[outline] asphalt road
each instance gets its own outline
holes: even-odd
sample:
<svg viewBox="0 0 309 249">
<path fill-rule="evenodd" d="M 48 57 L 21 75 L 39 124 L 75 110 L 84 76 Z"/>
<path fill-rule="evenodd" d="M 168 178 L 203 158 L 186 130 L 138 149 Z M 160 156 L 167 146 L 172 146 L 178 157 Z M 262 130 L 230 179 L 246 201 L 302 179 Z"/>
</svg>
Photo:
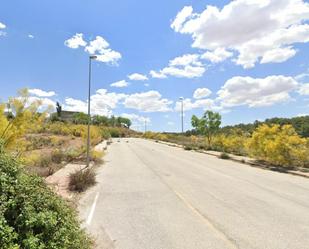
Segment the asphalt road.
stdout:
<svg viewBox="0 0 309 249">
<path fill-rule="evenodd" d="M 301 177 L 264 170 L 203 154 L 184 150 L 153 142 L 140 139 L 123 139 L 118 143 L 116 139 L 109 149 L 105 158 L 106 164 L 99 169 L 97 178 L 98 184 L 86 193 L 80 201 L 80 215 L 87 229 L 97 240 L 98 248 L 141 249 L 214 249 L 237 248 L 249 249 L 253 248 L 266 249 L 309 249 L 309 180 Z"/>
</svg>

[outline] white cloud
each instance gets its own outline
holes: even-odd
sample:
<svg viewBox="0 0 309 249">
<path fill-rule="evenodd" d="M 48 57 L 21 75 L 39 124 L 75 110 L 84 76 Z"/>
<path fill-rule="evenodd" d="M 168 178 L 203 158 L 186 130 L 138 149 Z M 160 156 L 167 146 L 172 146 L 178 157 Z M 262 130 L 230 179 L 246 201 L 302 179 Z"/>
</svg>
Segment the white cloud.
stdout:
<svg viewBox="0 0 309 249">
<path fill-rule="evenodd" d="M 0 22 L 0 36 L 5 36 L 6 34 L 6 32 L 2 31 L 1 30 L 1 29 L 5 29 L 6 27 L 6 25 L 5 24 Z"/>
<path fill-rule="evenodd" d="M 299 117 L 309 116 L 309 113 L 301 113 L 296 116 Z"/>
<path fill-rule="evenodd" d="M 120 80 L 122 81 L 115 82 L 109 85 L 112 87 L 114 87 L 121 88 L 126 87 L 130 84 L 126 81 L 124 80 Z"/>
<path fill-rule="evenodd" d="M 237 57 L 234 61 L 245 68 L 252 68 L 257 62 L 264 63 L 279 63 L 287 60 L 295 55 L 297 51 L 292 47 L 296 43 L 307 43 L 309 40 L 309 25 L 304 22 L 309 20 L 309 4 L 302 0 L 240 0 L 235 0 L 230 2 L 221 9 L 214 6 L 207 6 L 205 10 L 200 13 L 193 13 L 192 7 L 186 6 L 176 17 L 171 27 L 177 32 L 191 35 L 193 39 L 193 47 L 207 50 L 214 54 L 217 49 L 223 49 L 237 52 Z M 210 53 L 205 56 L 212 58 Z"/>
<path fill-rule="evenodd" d="M 185 66 L 189 65 L 198 66 L 202 66 L 202 64 L 199 60 L 199 55 L 197 54 L 186 54 L 175 58 L 172 60 L 171 61 L 170 59 L 169 66 L 175 67 L 173 66 Z"/>
<path fill-rule="evenodd" d="M 164 79 L 168 77 L 161 72 L 157 72 L 153 70 L 152 71 L 151 69 L 150 74 L 153 78 Z"/>
<path fill-rule="evenodd" d="M 221 101 L 221 105 L 225 107 L 230 107 L 237 106 L 246 105 L 250 107 L 255 107 L 270 106 L 279 103 L 285 102 L 291 100 L 290 94 L 289 93 L 297 88 L 298 84 L 292 77 L 288 77 L 280 75 L 278 76 L 271 76 L 264 78 L 238 77 L 234 77 L 227 81 L 221 88 L 218 92 L 218 100 Z"/>
<path fill-rule="evenodd" d="M 110 93 L 105 89 L 98 89 L 95 94 L 91 96 L 91 114 L 94 115 L 94 114 L 108 116 L 112 115 L 112 110 L 116 108 L 119 102 L 125 98 L 126 96 L 125 94 L 121 94 L 110 92 Z M 73 111 L 75 111 L 87 113 L 88 104 L 87 101 L 84 101 L 72 98 L 66 98 L 63 107 L 64 110 Z"/>
<path fill-rule="evenodd" d="M 30 96 L 27 100 L 27 104 L 29 105 L 33 103 L 40 103 L 39 111 L 49 111 L 53 112 L 56 105 L 56 102 L 48 98 L 44 97 Z"/>
<path fill-rule="evenodd" d="M 39 89 L 30 89 L 28 90 L 30 94 L 40 97 L 51 97 L 56 95 L 57 94 L 53 91 L 47 91 L 49 92 Z"/>
<path fill-rule="evenodd" d="M 284 48 L 276 48 L 272 50 L 267 51 L 263 56 L 260 63 L 263 64 L 269 63 L 272 62 L 280 63 L 285 61 L 292 57 L 294 57 L 297 51 L 293 49 L 291 48 L 293 47 L 286 47 Z"/>
<path fill-rule="evenodd" d="M 192 101 L 191 99 L 187 98 L 183 100 L 183 109 L 184 111 L 188 111 L 194 109 L 198 109 L 209 110 L 209 109 L 213 110 L 218 109 L 215 105 L 215 104 L 214 100 L 210 99 L 200 99 L 193 102 Z M 177 101 L 175 107 L 175 111 L 176 111 L 180 112 L 182 109 L 182 103 L 181 101 Z"/>
<path fill-rule="evenodd" d="M 167 78 L 167 76 L 172 76 L 182 78 L 190 78 L 201 77 L 204 73 L 206 70 L 203 66 L 202 64 L 199 60 L 199 55 L 195 54 L 185 54 L 185 55 L 178 57 L 177 57 L 170 61 L 168 66 L 157 72 L 153 70 L 149 72 L 153 78 Z"/>
<path fill-rule="evenodd" d="M 89 45 L 85 47 L 85 51 L 89 53 L 90 54 L 95 54 L 97 55 L 97 59 L 96 60 L 104 63 L 108 63 L 116 65 L 118 60 L 122 58 L 121 54 L 120 53 L 109 48 L 110 45 L 109 44 L 104 38 L 100 36 L 96 36 L 96 39 L 91 41 L 90 41 Z"/>
<path fill-rule="evenodd" d="M 28 34 L 28 38 L 33 39 L 34 39 L 34 36 L 32 34 Z"/>
<path fill-rule="evenodd" d="M 159 92 L 155 91 L 149 91 L 147 92 L 137 93 L 130 95 L 125 98 L 124 104 L 126 108 L 131 108 L 144 112 L 166 112 L 171 110 L 170 106 L 172 103 L 172 101 L 162 98 L 161 94 Z"/>
<path fill-rule="evenodd" d="M 91 41 L 87 47 L 85 47 L 85 52 L 86 50 L 89 54 L 93 54 L 100 53 L 98 54 L 104 53 L 105 50 L 109 47 L 109 43 L 102 37 L 101 36 L 97 36 L 96 39 Z"/>
<path fill-rule="evenodd" d="M 195 99 L 199 99 L 207 97 L 212 93 L 209 89 L 205 88 L 200 88 L 196 89 L 193 95 L 193 96 Z"/>
<path fill-rule="evenodd" d="M 108 63 L 113 65 L 117 65 L 118 60 L 122 58 L 121 54 L 118 52 L 111 49 L 109 44 L 104 38 L 100 36 L 96 36 L 95 40 L 90 41 L 88 45 L 86 41 L 84 41 L 82 33 L 77 33 L 71 38 L 65 41 L 65 45 L 70 48 L 75 49 L 79 48 L 80 47 L 85 47 L 85 52 L 86 52 L 92 55 L 96 54 L 97 58 L 96 60 L 104 63 Z"/>
<path fill-rule="evenodd" d="M 174 122 L 170 121 L 169 121 L 166 123 L 170 126 L 174 126 L 176 124 Z"/>
<path fill-rule="evenodd" d="M 75 35 L 64 42 L 65 45 L 70 48 L 75 49 L 79 48 L 80 47 L 84 47 L 88 44 L 87 43 L 83 38 L 83 34 L 81 33 L 76 33 Z"/>
<path fill-rule="evenodd" d="M 183 27 L 183 25 L 188 19 L 192 17 L 193 10 L 192 6 L 185 6 L 177 15 L 173 22 L 172 21 L 171 28 L 173 29 L 177 32 L 181 31 L 181 30 Z"/>
<path fill-rule="evenodd" d="M 136 114 L 132 114 L 124 113 L 119 116 L 130 119 L 132 121 L 133 125 L 136 125 L 136 123 L 143 124 L 145 123 L 145 120 L 148 124 L 149 122 L 150 124 L 151 120 L 149 117 L 141 116 Z"/>
<path fill-rule="evenodd" d="M 309 73 L 307 72 L 303 73 L 300 74 L 295 76 L 295 79 L 298 81 L 302 81 L 308 78 L 309 78 Z"/>
<path fill-rule="evenodd" d="M 143 81 L 148 80 L 148 77 L 145 75 L 140 74 L 138 73 L 133 73 L 135 74 L 128 75 L 128 77 L 130 80 Z"/>
<path fill-rule="evenodd" d="M 298 93 L 301 95 L 309 95 L 309 83 L 305 83 L 307 84 L 301 84 L 299 88 Z"/>
<path fill-rule="evenodd" d="M 6 27 L 6 25 L 5 24 L 0 22 L 0 29 L 5 29 Z"/>
<path fill-rule="evenodd" d="M 212 52 L 208 51 L 202 55 L 201 56 L 202 59 L 206 59 L 212 62 L 213 63 L 218 63 L 223 61 L 233 56 L 233 53 L 226 50 L 227 49 L 222 48 L 218 48 L 213 51 Z"/>
</svg>

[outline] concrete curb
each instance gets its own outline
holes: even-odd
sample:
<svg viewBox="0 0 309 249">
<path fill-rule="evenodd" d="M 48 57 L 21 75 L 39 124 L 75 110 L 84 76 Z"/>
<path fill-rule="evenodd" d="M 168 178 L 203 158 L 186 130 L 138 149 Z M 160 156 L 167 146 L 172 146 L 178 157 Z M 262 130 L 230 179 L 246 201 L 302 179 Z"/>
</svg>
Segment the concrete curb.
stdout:
<svg viewBox="0 0 309 249">
<path fill-rule="evenodd" d="M 265 165 L 255 162 L 254 159 L 250 159 L 248 160 L 235 158 L 235 155 L 227 153 L 230 157 L 228 160 L 248 165 L 252 167 L 257 167 L 266 170 L 272 170 Z M 277 172 L 289 174 L 296 176 L 304 177 L 309 179 L 309 172 L 308 174 L 295 171 L 288 170 L 284 171 L 279 171 L 279 170 L 275 172 Z M 170 146 L 184 149 L 185 146 L 168 142 L 157 140 L 153 140 L 153 141 Z M 215 153 L 213 152 L 202 150 L 192 150 L 192 151 L 209 155 L 217 157 L 219 157 L 220 152 Z"/>
</svg>

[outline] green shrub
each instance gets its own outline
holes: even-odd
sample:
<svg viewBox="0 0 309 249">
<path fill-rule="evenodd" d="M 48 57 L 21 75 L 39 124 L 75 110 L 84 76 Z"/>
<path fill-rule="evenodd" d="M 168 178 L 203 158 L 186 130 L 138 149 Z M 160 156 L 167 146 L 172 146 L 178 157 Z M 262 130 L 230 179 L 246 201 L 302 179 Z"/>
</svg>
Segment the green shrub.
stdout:
<svg viewBox="0 0 309 249">
<path fill-rule="evenodd" d="M 70 175 L 69 189 L 72 191 L 82 192 L 86 190 L 88 188 L 96 184 L 96 179 L 94 171 L 91 169 L 86 169 L 84 170 L 78 171 Z"/>
<path fill-rule="evenodd" d="M 223 152 L 219 155 L 219 158 L 224 159 L 230 159 L 230 157 L 227 153 Z"/>
<path fill-rule="evenodd" d="M 76 213 L 59 197 L 50 190 L 43 181 L 41 177 L 26 174 L 16 161 L 4 153 L 0 147 L 0 248 L 19 249 L 39 249 L 86 249 L 91 248 L 91 242 L 84 232 L 80 229 L 80 225 L 76 217 Z"/>
<path fill-rule="evenodd" d="M 51 161 L 55 163 L 60 164 L 61 162 L 66 160 L 66 154 L 61 150 L 57 149 L 53 151 L 52 152 L 51 157 Z"/>
<path fill-rule="evenodd" d="M 192 147 L 188 145 L 187 144 L 184 148 L 184 149 L 190 151 L 188 150 L 193 150 L 193 147 Z"/>
</svg>

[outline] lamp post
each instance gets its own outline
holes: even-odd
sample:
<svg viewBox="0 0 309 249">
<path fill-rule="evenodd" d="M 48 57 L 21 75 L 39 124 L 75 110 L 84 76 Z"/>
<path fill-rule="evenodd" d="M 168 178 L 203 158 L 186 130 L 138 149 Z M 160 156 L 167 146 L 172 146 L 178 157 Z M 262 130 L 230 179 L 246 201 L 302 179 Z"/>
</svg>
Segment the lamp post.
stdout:
<svg viewBox="0 0 309 249">
<path fill-rule="evenodd" d="M 184 132 L 184 112 L 183 103 L 184 99 L 185 98 L 181 97 L 179 99 L 181 102 L 181 130 L 183 134 Z"/>
<path fill-rule="evenodd" d="M 89 58 L 89 77 L 88 94 L 88 119 L 87 136 L 87 156 L 86 167 L 89 167 L 90 159 L 90 130 L 91 118 L 90 107 L 91 95 L 91 72 L 92 60 L 98 59 L 96 58 L 98 57 L 94 55 L 90 55 Z"/>
</svg>

